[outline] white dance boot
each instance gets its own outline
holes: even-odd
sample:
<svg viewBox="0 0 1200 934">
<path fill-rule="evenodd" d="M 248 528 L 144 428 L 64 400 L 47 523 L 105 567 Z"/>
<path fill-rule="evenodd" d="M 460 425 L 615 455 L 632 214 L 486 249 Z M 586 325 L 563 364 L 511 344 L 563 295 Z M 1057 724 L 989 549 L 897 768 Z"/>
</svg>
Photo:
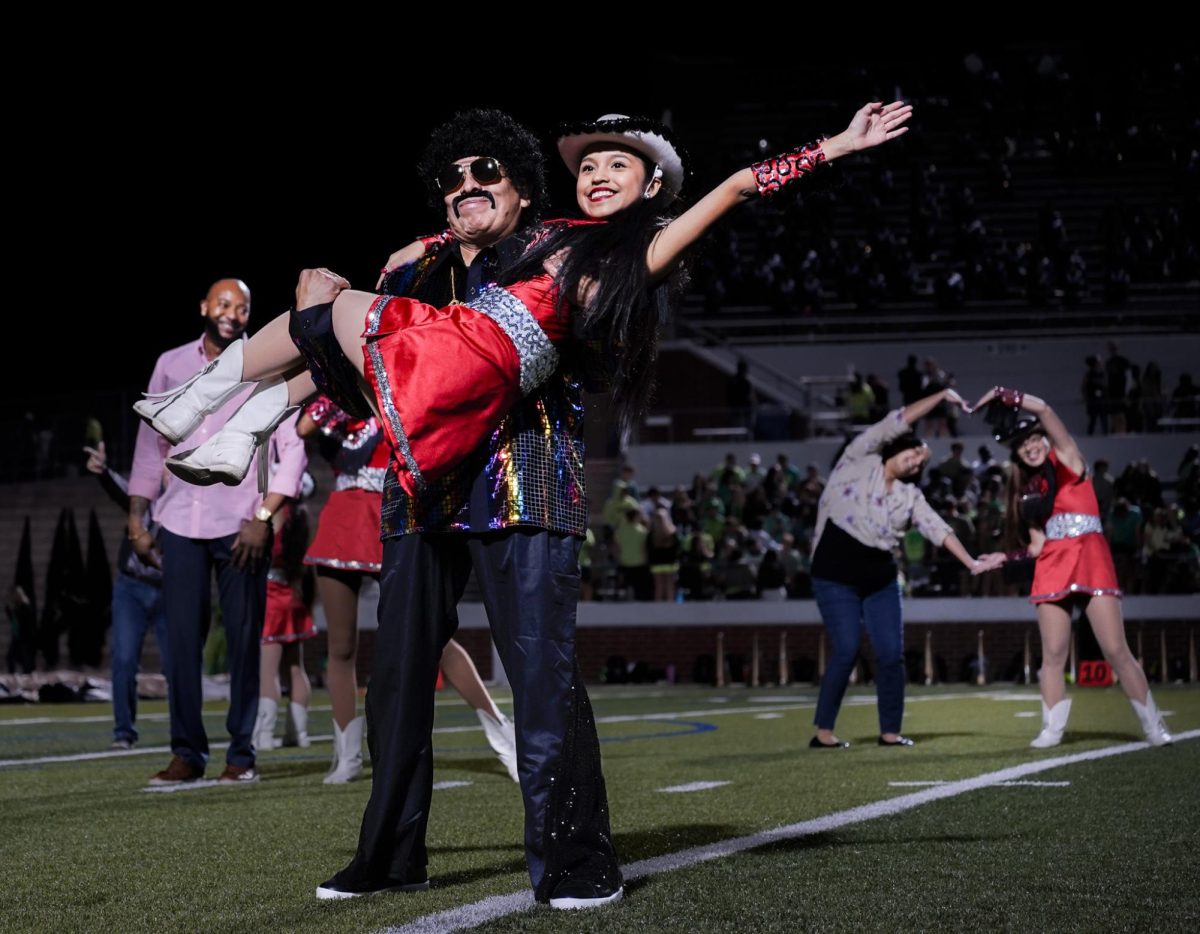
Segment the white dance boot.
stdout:
<svg viewBox="0 0 1200 934">
<path fill-rule="evenodd" d="M 322 781 L 326 784 L 340 784 L 349 782 L 359 777 L 362 772 L 362 745 L 364 717 L 355 717 L 343 731 L 334 721 L 334 753 L 331 768 Z"/>
<path fill-rule="evenodd" d="M 243 360 L 243 341 L 237 340 L 203 369 L 188 380 L 171 390 L 160 393 L 146 393 L 143 399 L 134 404 L 134 411 L 155 430 L 173 444 L 178 444 L 196 430 L 205 417 L 218 409 L 235 394 L 251 384 L 242 380 Z"/>
<path fill-rule="evenodd" d="M 1049 708 L 1043 700 L 1042 707 L 1043 726 L 1041 731 L 1035 739 L 1031 741 L 1030 746 L 1036 748 L 1050 748 L 1060 744 L 1068 719 L 1072 702 L 1067 698 Z"/>
<path fill-rule="evenodd" d="M 308 708 L 304 705 L 293 702 L 289 702 L 287 723 L 282 745 L 288 747 L 308 748 L 311 744 L 307 730 Z"/>
<path fill-rule="evenodd" d="M 487 740 L 514 782 L 519 782 L 518 775 L 514 724 L 504 714 L 497 711 L 498 720 L 482 710 L 475 710 L 483 727 Z"/>
<path fill-rule="evenodd" d="M 278 705 L 274 699 L 260 696 L 258 700 L 258 711 L 252 741 L 257 751 L 263 751 L 273 749 L 275 745 L 274 734 L 277 719 Z"/>
<path fill-rule="evenodd" d="M 261 383 L 221 430 L 194 449 L 176 454 L 165 461 L 168 471 L 194 485 L 211 485 L 219 482 L 232 486 L 238 486 L 245 477 L 253 460 L 255 451 L 259 451 L 259 489 L 265 493 L 268 479 L 267 444 L 271 434 L 280 423 L 296 411 L 296 407 L 288 405 L 288 388 L 283 379 Z"/>
<path fill-rule="evenodd" d="M 1145 704 L 1132 700 L 1130 702 L 1141 724 L 1147 742 L 1154 746 L 1160 746 L 1172 744 L 1173 740 L 1151 695 L 1148 690 Z"/>
</svg>

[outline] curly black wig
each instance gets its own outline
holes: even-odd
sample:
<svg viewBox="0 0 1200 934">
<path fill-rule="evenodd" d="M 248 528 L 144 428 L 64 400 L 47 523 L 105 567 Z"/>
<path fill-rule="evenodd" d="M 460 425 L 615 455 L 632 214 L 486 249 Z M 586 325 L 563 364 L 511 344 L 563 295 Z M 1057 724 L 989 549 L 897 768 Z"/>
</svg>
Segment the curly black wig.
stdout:
<svg viewBox="0 0 1200 934">
<path fill-rule="evenodd" d="M 448 164 L 467 156 L 491 156 L 500 162 L 522 196 L 530 200 L 530 205 L 522 214 L 522 226 L 539 221 L 548 200 L 543 153 L 535 136 L 505 113 L 494 109 L 475 109 L 456 113 L 451 120 L 435 129 L 428 145 L 420 157 L 417 168 L 427 189 L 431 205 L 440 216 L 445 214 L 443 196 L 436 179 L 438 172 Z"/>
</svg>

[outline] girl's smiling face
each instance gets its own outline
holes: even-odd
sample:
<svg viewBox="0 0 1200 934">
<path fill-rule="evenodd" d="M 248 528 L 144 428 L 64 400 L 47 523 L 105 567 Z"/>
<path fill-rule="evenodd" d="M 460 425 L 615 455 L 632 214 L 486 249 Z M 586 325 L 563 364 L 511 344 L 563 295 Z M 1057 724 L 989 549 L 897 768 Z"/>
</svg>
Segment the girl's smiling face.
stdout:
<svg viewBox="0 0 1200 934">
<path fill-rule="evenodd" d="M 645 160 L 633 151 L 614 143 L 599 143 L 587 150 L 581 161 L 577 178 L 576 195 L 581 209 L 586 216 L 595 219 L 607 218 L 635 204 L 648 194 L 652 197 L 659 189 L 662 180 L 655 178 L 647 185 L 647 170 Z"/>
</svg>

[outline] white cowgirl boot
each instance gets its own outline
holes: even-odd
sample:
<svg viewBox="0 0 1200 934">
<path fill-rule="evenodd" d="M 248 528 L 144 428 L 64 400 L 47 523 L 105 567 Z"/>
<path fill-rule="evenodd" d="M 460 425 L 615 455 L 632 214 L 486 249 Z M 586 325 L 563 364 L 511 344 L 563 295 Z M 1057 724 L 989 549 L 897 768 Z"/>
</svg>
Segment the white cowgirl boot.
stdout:
<svg viewBox="0 0 1200 934">
<path fill-rule="evenodd" d="M 1043 723 L 1042 730 L 1035 739 L 1031 741 L 1030 746 L 1036 748 L 1050 748 L 1060 744 L 1066 727 L 1071 706 L 1071 700 L 1065 699 L 1049 708 L 1043 700 L 1042 707 Z"/>
<path fill-rule="evenodd" d="M 267 441 L 277 425 L 297 410 L 288 404 L 288 388 L 283 379 L 261 383 L 221 430 L 194 449 L 176 454 L 165 461 L 169 471 L 185 481 L 197 485 L 209 485 L 220 482 L 232 486 L 239 486 L 248 471 L 256 450 L 260 451 L 259 468 L 259 489 L 265 492 L 267 483 Z"/>
<path fill-rule="evenodd" d="M 1172 744 L 1173 740 L 1151 695 L 1148 690 L 1146 699 L 1144 704 L 1131 699 L 1131 704 L 1141 724 L 1146 739 L 1152 746 L 1160 746 Z"/>
<path fill-rule="evenodd" d="M 333 767 L 323 780 L 324 784 L 340 784 L 349 782 L 359 777 L 362 772 L 362 741 L 364 717 L 355 717 L 343 731 L 334 721 L 334 760 Z"/>
<path fill-rule="evenodd" d="M 187 438 L 200 424 L 205 417 L 218 409 L 230 398 L 250 383 L 242 382 L 243 360 L 243 341 L 237 340 L 202 370 L 185 382 L 171 390 L 160 393 L 146 393 L 144 398 L 133 405 L 135 412 L 161 435 L 173 444 L 177 444 Z"/>
<path fill-rule="evenodd" d="M 258 751 L 264 751 L 274 748 L 274 730 L 276 725 L 278 706 L 274 699 L 260 696 L 258 700 L 258 711 L 253 736 L 253 744 Z"/>
<path fill-rule="evenodd" d="M 514 782 L 519 782 L 517 763 L 514 725 L 505 715 L 497 710 L 498 720 L 482 710 L 475 710 L 483 727 L 487 740 Z"/>
<path fill-rule="evenodd" d="M 293 702 L 289 702 L 287 723 L 282 745 L 286 747 L 293 747 L 308 748 L 311 744 L 307 730 L 308 710 L 306 706 Z"/>
</svg>

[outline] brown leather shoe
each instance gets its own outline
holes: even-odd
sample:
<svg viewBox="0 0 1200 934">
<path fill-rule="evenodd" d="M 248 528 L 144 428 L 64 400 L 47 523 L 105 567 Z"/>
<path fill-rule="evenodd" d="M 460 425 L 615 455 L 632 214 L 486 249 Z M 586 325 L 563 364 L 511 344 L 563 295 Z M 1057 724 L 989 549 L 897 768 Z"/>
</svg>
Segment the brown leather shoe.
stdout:
<svg viewBox="0 0 1200 934">
<path fill-rule="evenodd" d="M 224 770 L 217 780 L 222 784 L 241 784 L 258 783 L 260 776 L 254 766 L 244 767 L 227 763 Z"/>
<path fill-rule="evenodd" d="M 167 768 L 157 773 L 149 779 L 148 784 L 153 786 L 176 785 L 196 781 L 202 778 L 204 773 L 203 768 L 194 767 L 179 755 L 175 755 L 172 759 Z"/>
</svg>

